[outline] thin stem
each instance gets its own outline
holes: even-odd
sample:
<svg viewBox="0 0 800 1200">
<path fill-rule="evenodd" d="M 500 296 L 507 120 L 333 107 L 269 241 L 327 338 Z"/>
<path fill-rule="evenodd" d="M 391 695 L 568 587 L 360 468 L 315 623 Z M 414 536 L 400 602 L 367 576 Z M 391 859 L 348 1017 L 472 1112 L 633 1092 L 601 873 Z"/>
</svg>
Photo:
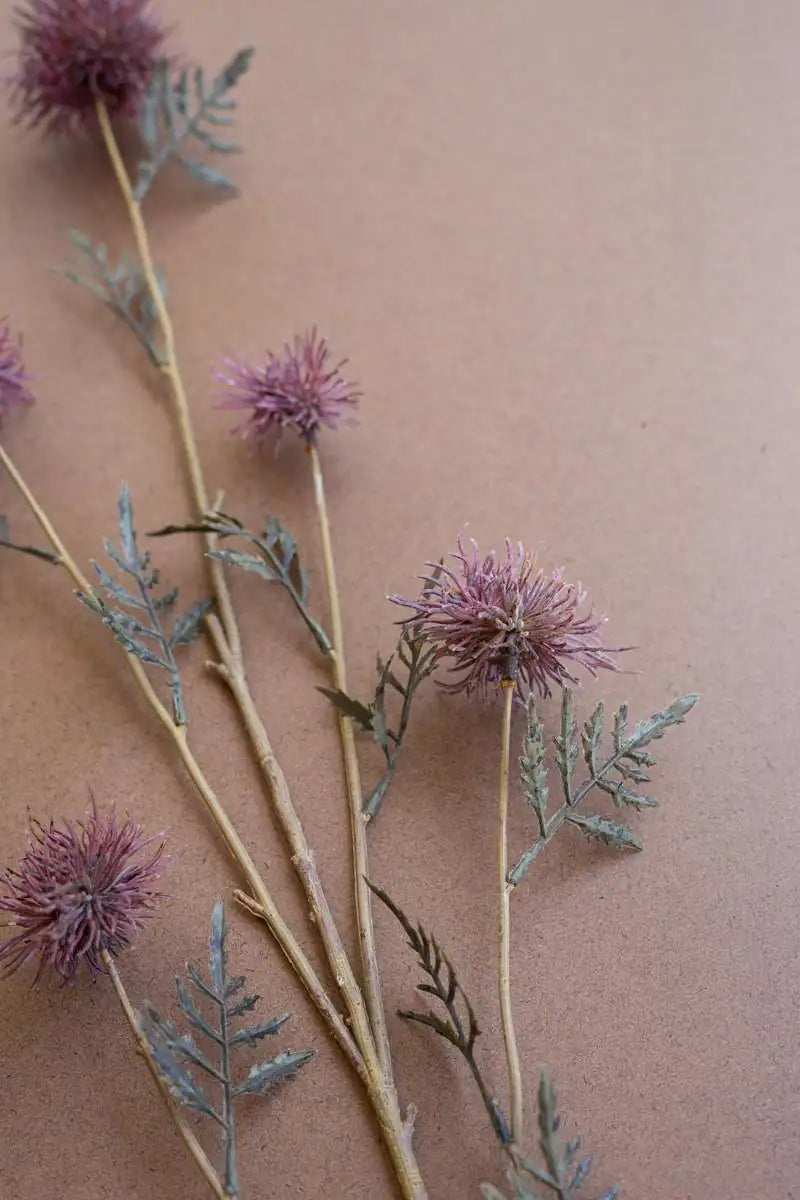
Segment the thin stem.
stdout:
<svg viewBox="0 0 800 1200">
<path fill-rule="evenodd" d="M 380 1063 L 387 1083 L 392 1081 L 392 1062 L 381 989 L 370 894 L 366 881 L 369 877 L 367 834 L 359 765 L 352 720 L 340 711 L 338 717 L 350 811 L 353 848 L 356 913 L 364 976 L 364 988 L 370 1020 Z M 320 458 L 316 445 L 312 442 L 308 448 L 311 463 L 315 500 L 322 544 L 324 569 L 330 610 L 333 648 L 329 655 L 331 663 L 334 687 L 346 693 L 347 689 L 342 618 L 336 575 L 331 533 Z"/>
<path fill-rule="evenodd" d="M 92 586 L 62 542 L 44 510 L 37 500 L 13 462 L 0 443 L 0 462 L 27 503 L 38 523 L 53 547 L 57 558 L 57 564 L 63 566 L 68 572 L 79 590 L 91 594 Z"/>
<path fill-rule="evenodd" d="M 508 869 L 508 809 L 511 719 L 515 687 L 514 680 L 504 679 L 502 683 L 504 698 L 502 725 L 499 794 L 499 820 L 498 871 L 500 894 L 499 946 L 499 995 L 510 1092 L 510 1116 L 512 1139 L 515 1144 L 523 1144 L 523 1092 L 519 1053 L 514 1027 L 510 980 L 510 897 L 512 888 L 507 879 Z"/>
<path fill-rule="evenodd" d="M 145 699 L 174 742 L 183 763 L 228 849 L 265 913 L 265 919 L 278 943 L 314 1002 L 326 1020 L 349 1061 L 360 1076 L 365 1076 L 363 1059 L 341 1015 L 333 1004 L 307 957 L 279 912 L 275 903 L 243 842 L 191 751 L 186 726 L 176 726 L 169 711 L 158 697 L 139 660 L 122 650 L 131 671 Z M 0 461 L 24 498 L 57 555 L 60 563 L 68 572 L 79 590 L 91 595 L 92 587 L 59 536 L 47 514 L 1 444 Z"/>
<path fill-rule="evenodd" d="M 178 1132 L 203 1177 L 218 1200 L 230 1200 L 217 1173 L 196 1137 L 184 1120 L 164 1080 L 159 1072 L 148 1043 L 141 1030 L 137 1016 L 128 996 L 114 960 L 107 950 L 103 950 L 101 956 L 112 982 L 126 1019 L 136 1042 L 137 1050 L 143 1057 L 163 1099 Z"/>
<path fill-rule="evenodd" d="M 411 1146 L 410 1125 L 403 1120 L 395 1090 L 383 1077 L 371 1037 L 366 1040 L 363 1054 L 294 935 L 283 919 L 264 881 L 226 812 L 191 751 L 186 726 L 176 726 L 169 711 L 160 700 L 140 662 L 123 650 L 126 661 L 145 699 L 174 742 L 184 766 L 254 897 L 246 906 L 264 921 L 315 1005 L 325 1020 L 348 1061 L 365 1087 L 393 1165 L 404 1200 L 426 1200 L 427 1193 Z M 79 590 L 90 593 L 91 586 L 62 541 L 45 511 L 4 449 L 0 444 L 0 461 L 17 487 L 58 556 L 59 563 L 69 573 Z M 225 644 L 232 663 L 232 655 L 218 621 L 212 628 L 217 630 L 218 648 Z M 309 850 L 310 864 L 309 879 L 318 879 Z M 270 771 L 281 771 L 274 757 Z M 237 677 L 239 687 L 246 687 L 240 673 Z M 338 938 L 331 916 L 330 931 Z M 265 772 L 269 765 L 267 756 L 261 766 Z M 227 668 L 222 664 L 216 668 L 223 675 Z"/>
<path fill-rule="evenodd" d="M 416 1114 L 416 1107 L 409 1104 L 405 1118 L 401 1113 L 395 1087 L 383 1078 L 377 1058 L 373 1048 L 372 1059 L 367 1061 L 365 1071 L 361 1077 L 379 1125 L 384 1142 L 392 1161 L 402 1196 L 406 1200 L 427 1200 L 427 1191 L 414 1154 L 412 1142 L 414 1121 Z M 260 902 L 238 889 L 234 889 L 234 898 L 245 910 L 258 919 L 268 920 Z"/>
<path fill-rule="evenodd" d="M 197 514 L 202 519 L 208 512 L 208 497 L 185 389 L 177 356 L 173 323 L 158 280 L 148 235 L 141 208 L 134 195 L 131 181 L 123 160 L 105 103 L 99 98 L 96 102 L 96 113 L 102 136 L 130 221 L 144 277 L 164 341 L 164 359 L 159 368 L 169 382 Z M 219 561 L 209 558 L 209 570 L 226 638 L 234 657 L 241 659 L 241 639 L 223 567 Z M 212 534 L 206 534 L 207 550 L 216 549 L 216 537 Z"/>
<path fill-rule="evenodd" d="M 296 864 L 302 879 L 308 880 L 316 894 L 325 899 L 318 880 L 307 866 L 313 860 L 298 817 L 289 797 L 288 789 L 249 691 L 242 664 L 240 635 L 222 564 L 211 558 L 212 575 L 221 617 L 208 622 L 223 670 L 217 671 L 229 685 L 256 753 L 259 765 L 269 784 L 283 829 L 298 860 Z M 144 274 L 165 342 L 165 362 L 162 369 L 170 381 L 194 499 L 201 519 L 208 513 L 208 499 L 185 391 L 176 356 L 174 328 L 157 279 L 147 232 L 140 206 L 135 197 L 105 106 L 98 100 L 97 114 L 107 151 L 128 212 Z M 337 983 L 344 979 L 353 984 L 345 991 L 349 1009 L 357 1034 L 362 1023 L 357 1015 L 361 994 L 325 901 L 326 921 L 321 910 L 315 910 L 314 900 L 309 895 L 326 946 Z M 213 534 L 206 534 L 208 549 L 215 549 L 216 540 Z M 223 501 L 219 494 L 214 502 L 217 508 Z"/>
<path fill-rule="evenodd" d="M 410 1144 L 410 1133 L 403 1121 L 391 1082 L 391 1065 L 379 988 L 377 984 L 378 1024 L 374 1040 L 365 1020 L 356 1019 L 360 993 L 343 949 L 339 958 L 335 945 L 333 920 L 319 929 L 337 979 L 353 979 L 345 994 L 359 1045 L 326 994 L 306 957 L 280 918 L 265 885 L 189 751 L 184 731 L 177 731 L 161 705 L 186 766 L 228 846 L 242 868 L 250 888 L 272 932 L 331 1027 L 350 1062 L 366 1086 L 394 1164 L 403 1195 L 409 1200 L 423 1200 L 426 1194 Z M 208 498 L 186 394 L 176 355 L 174 327 L 158 281 L 145 223 L 103 102 L 97 101 L 96 112 L 101 132 L 129 217 L 145 279 L 164 340 L 164 361 L 159 368 L 169 381 L 198 518 L 204 519 L 208 511 Z M 208 560 L 219 613 L 215 634 L 209 621 L 220 660 L 215 669 L 228 682 L 279 810 L 274 754 L 261 755 L 258 749 L 270 746 L 252 701 L 243 669 L 241 639 L 222 563 L 215 559 Z M 365 832 L 361 815 L 361 798 L 354 739 L 350 728 L 349 775 L 355 767 L 357 790 L 354 812 L 360 831 L 354 833 L 354 844 L 361 840 L 364 854 L 357 857 L 365 876 L 367 869 Z M 372 975 L 377 982 L 377 968 L 368 893 L 362 884 L 368 911 L 368 950 L 374 965 Z M 297 814 L 284 808 L 293 835 L 303 834 Z M 295 865 L 304 884 L 315 885 L 319 878 L 303 870 L 299 859 Z M 216 550 L 217 538 L 211 532 L 205 535 L 207 551 Z M 370 1019 L 373 1012 L 368 985 L 367 1002 Z M 139 662 L 135 662 L 145 682 L 150 686 Z M 376 1040 L 380 1059 L 374 1061 Z M 344 975 L 338 968 L 346 964 Z"/>
<path fill-rule="evenodd" d="M 313 854 L 294 806 L 285 776 L 275 755 L 266 729 L 260 717 L 246 684 L 228 660 L 224 634 L 218 619 L 213 615 L 209 618 L 208 627 L 221 661 L 213 665 L 216 672 L 227 685 L 236 702 L 260 770 L 269 787 L 273 808 L 289 848 L 292 861 L 310 906 L 312 919 L 318 930 L 334 978 L 342 993 L 352 1023 L 354 1039 L 366 1061 L 375 1054 L 374 1041 L 362 993 L 346 952 L 321 882 Z"/>
</svg>

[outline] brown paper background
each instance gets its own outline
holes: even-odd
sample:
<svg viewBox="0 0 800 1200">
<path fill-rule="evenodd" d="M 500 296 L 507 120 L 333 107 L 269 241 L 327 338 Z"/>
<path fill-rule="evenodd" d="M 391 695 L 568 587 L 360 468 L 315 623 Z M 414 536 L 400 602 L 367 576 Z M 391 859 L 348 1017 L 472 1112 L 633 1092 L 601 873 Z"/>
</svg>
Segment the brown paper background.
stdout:
<svg viewBox="0 0 800 1200">
<path fill-rule="evenodd" d="M 228 507 L 254 523 L 268 507 L 292 523 L 322 603 L 307 463 L 299 449 L 249 459 L 214 406 L 208 367 L 224 348 L 254 355 L 316 321 L 365 392 L 359 427 L 323 438 L 354 691 L 369 688 L 374 652 L 393 641 L 387 591 L 411 591 L 422 561 L 448 550 L 465 521 L 483 546 L 518 537 L 586 584 L 608 621 L 608 640 L 640 647 L 625 660 L 637 672 L 585 687 L 584 707 L 601 694 L 643 716 L 685 689 L 703 693 L 691 721 L 660 744 L 655 789 L 664 807 L 632 820 L 647 852 L 624 858 L 563 835 L 514 898 L 514 987 L 531 1114 L 538 1063 L 549 1063 L 567 1112 L 599 1159 L 594 1191 L 622 1177 L 629 1200 L 785 1200 L 798 1194 L 797 932 L 798 502 L 800 223 L 800 8 L 787 0 L 578 0 L 199 2 L 174 0 L 175 46 L 208 65 L 251 41 L 259 56 L 240 92 L 243 157 L 231 164 L 244 194 L 224 204 L 176 174 L 160 181 L 148 203 L 152 237 L 164 264 L 209 487 L 226 486 Z M 49 270 L 67 257 L 62 227 L 74 224 L 122 248 L 129 235 L 98 146 L 49 144 L 2 124 L 3 297 L 37 378 L 38 407 L 7 424 L 6 442 L 83 563 L 113 530 L 118 482 L 132 484 L 140 530 L 190 514 L 171 421 L 138 350 L 112 317 Z M 167 743 L 141 702 L 113 643 L 71 599 L 66 577 L 31 560 L 4 557 L 0 577 L 3 643 L 0 835 L 4 861 L 17 860 L 27 807 L 41 817 L 82 812 L 88 784 L 154 829 L 168 827 L 176 855 L 163 911 L 122 964 L 132 997 L 170 1004 L 172 975 L 185 959 L 203 960 L 212 899 L 230 892 L 234 875 Z M 188 1200 L 202 1191 L 137 1060 L 107 982 L 58 991 L 15 977 L 2 988 L 0 1194 L 7 1200 Z M 485 1029 L 481 1058 L 499 1090 L 503 1076 L 494 985 L 494 806 L 498 715 L 427 690 L 388 807 L 372 831 L 372 874 L 412 911 L 431 923 L 461 970 Z M 234 913 L 232 951 L 273 1012 L 294 1011 L 288 1044 L 316 1047 L 318 1060 L 265 1107 L 244 1107 L 239 1123 L 243 1197 L 390 1197 L 391 1180 L 358 1090 L 273 946 L 256 926 Z M 351 925 L 349 869 L 338 750 L 312 646 L 283 598 L 251 576 L 233 579 L 253 685 L 342 921 Z M 461 1064 L 444 1046 L 390 1018 L 401 1094 L 419 1105 L 417 1148 L 433 1198 L 464 1198 L 502 1168 L 479 1102 Z M 226 697 L 204 674 L 199 646 L 186 663 L 193 733 L 200 757 L 294 922 L 303 911 Z M 388 1008 L 412 1002 L 417 972 L 390 917 L 376 916 Z M 173 539 L 155 547 L 166 574 L 195 596 L 205 587 L 195 545 Z M 35 531 L 10 483 L 0 481 L 0 506 L 21 538 Z M 516 802 L 512 846 L 524 848 L 532 822 Z"/>
</svg>

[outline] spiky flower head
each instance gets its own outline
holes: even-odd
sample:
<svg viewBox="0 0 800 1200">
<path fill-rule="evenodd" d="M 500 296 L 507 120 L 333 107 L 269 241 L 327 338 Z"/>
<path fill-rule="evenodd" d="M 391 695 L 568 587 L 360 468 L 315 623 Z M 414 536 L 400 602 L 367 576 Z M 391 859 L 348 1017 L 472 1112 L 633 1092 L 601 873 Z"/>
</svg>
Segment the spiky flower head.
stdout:
<svg viewBox="0 0 800 1200">
<path fill-rule="evenodd" d="M 346 361 L 330 362 L 327 343 L 314 329 L 302 336 L 295 336 L 293 347 L 286 343 L 280 355 L 268 352 L 264 365 L 252 366 L 232 357 L 225 357 L 215 377 L 226 386 L 227 392 L 219 408 L 249 410 L 249 416 L 232 430 L 260 444 L 272 434 L 293 428 L 308 445 L 314 443 L 320 426 L 335 429 L 358 402 L 359 394 L 340 372 Z"/>
<path fill-rule="evenodd" d="M 30 0 L 15 10 L 16 24 L 20 37 L 18 64 L 12 82 L 12 102 L 19 120 L 33 127 L 44 126 L 47 132 L 72 132 L 93 120 L 97 101 L 102 100 L 111 116 L 133 116 L 137 111 L 166 33 L 148 0 Z"/>
<path fill-rule="evenodd" d="M 395 603 L 412 609 L 414 613 L 402 622 L 417 636 L 437 647 L 434 657 L 450 661 L 457 678 L 440 684 L 447 692 L 477 692 L 485 702 L 504 679 L 515 680 L 520 700 L 532 691 L 548 697 L 552 686 L 577 682 L 572 671 L 579 665 L 595 675 L 599 668 L 617 670 L 612 651 L 604 648 L 600 636 L 601 621 L 591 608 L 583 617 L 577 612 L 587 597 L 581 586 L 565 582 L 560 572 L 535 571 L 533 557 L 507 540 L 505 558 L 491 552 L 481 559 L 474 539 L 468 554 L 460 537 L 453 555 L 457 566 L 428 563 L 431 573 L 421 577 L 425 585 L 417 601 L 395 596 L 389 598 Z"/>
<path fill-rule="evenodd" d="M 8 412 L 17 407 L 32 403 L 34 398 L 29 389 L 30 378 L 25 369 L 22 353 L 22 339 L 13 336 L 6 321 L 0 319 L 0 421 Z"/>
<path fill-rule="evenodd" d="M 36 983 L 47 968 L 69 983 L 84 963 L 92 975 L 106 971 L 101 955 L 105 951 L 114 957 L 131 945 L 159 898 L 153 886 L 163 865 L 163 836 L 145 837 L 140 827 L 128 819 L 119 825 L 113 808 L 102 816 L 93 797 L 91 811 L 83 821 L 43 824 L 29 820 L 27 847 L 17 869 L 0 872 L 0 911 L 10 914 L 18 933 L 0 944 L 0 966 L 7 975 L 30 961 L 37 962 Z"/>
</svg>

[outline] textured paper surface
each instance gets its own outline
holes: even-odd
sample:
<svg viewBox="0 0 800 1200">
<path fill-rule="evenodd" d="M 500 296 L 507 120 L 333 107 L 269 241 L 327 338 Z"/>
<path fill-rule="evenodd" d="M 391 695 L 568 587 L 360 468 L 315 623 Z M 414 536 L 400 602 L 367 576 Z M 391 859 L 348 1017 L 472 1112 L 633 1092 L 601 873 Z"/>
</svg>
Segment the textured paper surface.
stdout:
<svg viewBox="0 0 800 1200">
<path fill-rule="evenodd" d="M 367 691 L 376 649 L 392 645 L 390 591 L 410 592 L 422 562 L 449 549 L 465 521 L 483 546 L 518 537 L 587 585 L 635 674 L 600 681 L 603 694 L 643 715 L 685 689 L 703 693 L 690 722 L 658 745 L 660 809 L 632 821 L 647 851 L 623 858 L 564 834 L 514 897 L 514 989 L 532 1113 L 538 1063 L 548 1062 L 570 1120 L 598 1157 L 595 1191 L 621 1177 L 629 1200 L 785 1200 L 799 1194 L 797 721 L 800 198 L 798 139 L 800 9 L 788 0 L 664 2 L 333 0 L 174 2 L 175 46 L 210 66 L 252 40 L 258 63 L 241 88 L 241 199 L 222 203 L 179 175 L 160 180 L 148 203 L 153 241 L 164 264 L 209 487 L 225 486 L 228 508 L 254 523 L 268 509 L 289 520 L 304 547 L 318 604 L 321 582 L 307 465 L 299 448 L 249 459 L 214 406 L 208 367 L 224 349 L 255 355 L 316 321 L 365 392 L 359 427 L 323 439 L 354 691 Z M 119 249 L 129 243 L 123 215 L 98 146 L 48 144 L 2 122 L 3 303 L 25 338 L 40 404 L 7 426 L 6 442 L 83 563 L 113 530 L 118 483 L 131 483 L 141 531 L 190 514 L 167 405 L 137 348 L 112 318 L 49 269 L 67 258 L 63 227 L 75 224 Z M 31 559 L 0 561 L 3 644 L 0 843 L 4 861 L 17 860 L 27 809 L 44 818 L 83 810 L 88 784 L 154 829 L 167 827 L 176 856 L 163 912 L 122 965 L 133 999 L 170 1003 L 172 975 L 186 957 L 203 961 L 211 903 L 231 891 L 235 874 L 110 639 L 72 599 L 66 577 Z M 0 1195 L 6 1200 L 199 1197 L 202 1189 L 163 1114 L 105 981 L 59 992 L 15 977 L 2 987 Z M 388 807 L 372 831 L 372 873 L 403 905 L 432 924 L 463 973 L 483 1025 L 482 1062 L 500 1090 L 503 1072 L 494 987 L 494 806 L 498 716 L 427 690 Z M 272 1012 L 292 1009 L 291 1047 L 315 1046 L 316 1063 L 268 1105 L 244 1107 L 239 1124 L 243 1198 L 392 1196 L 391 1178 L 356 1086 L 271 942 L 237 913 L 231 949 Z M 233 579 L 252 682 L 343 924 L 351 924 L 348 847 L 337 743 L 312 645 L 284 599 L 252 576 Z M 433 1199 L 470 1197 L 502 1167 L 472 1083 L 448 1048 L 390 1018 L 401 1094 L 419 1106 L 417 1147 Z M 225 694 L 203 673 L 203 646 L 187 662 L 188 697 L 199 755 L 293 922 L 305 916 Z M 388 1008 L 411 1003 L 416 971 L 389 916 L 377 914 Z M 196 548 L 187 538 L 155 546 L 166 575 L 196 596 L 205 586 Z M 9 482 L 0 480 L 0 506 L 21 538 L 35 532 Z M 514 803 L 513 849 L 531 837 L 531 818 Z"/>
</svg>

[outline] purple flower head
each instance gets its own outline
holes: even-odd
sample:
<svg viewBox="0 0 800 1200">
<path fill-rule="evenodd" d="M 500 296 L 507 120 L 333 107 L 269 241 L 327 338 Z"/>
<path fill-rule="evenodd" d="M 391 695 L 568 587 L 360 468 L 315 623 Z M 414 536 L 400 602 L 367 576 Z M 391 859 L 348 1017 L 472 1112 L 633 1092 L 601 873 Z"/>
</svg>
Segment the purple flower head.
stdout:
<svg viewBox="0 0 800 1200">
<path fill-rule="evenodd" d="M 97 100 L 103 100 L 111 116 L 135 116 L 166 32 L 150 5 L 150 0 L 28 0 L 27 5 L 14 10 L 20 37 L 18 65 L 12 81 L 12 102 L 19 120 L 33 127 L 43 125 L 47 132 L 68 132 L 86 125 L 93 118 Z"/>
<path fill-rule="evenodd" d="M 82 822 L 42 825 L 34 820 L 29 821 L 27 847 L 17 870 L 0 871 L 0 910 L 10 914 L 18 932 L 0 945 L 0 964 L 7 975 L 30 961 L 39 962 L 34 983 L 48 967 L 66 982 L 72 981 L 83 962 L 92 974 L 105 972 L 101 951 L 116 956 L 131 944 L 155 906 L 158 894 L 152 887 L 162 868 L 163 836 L 145 838 L 140 828 L 128 819 L 120 826 L 113 809 L 101 816 L 92 796 L 92 810 Z"/>
<path fill-rule="evenodd" d="M 220 403 L 219 408 L 250 410 L 247 418 L 231 431 L 252 438 L 258 446 L 273 433 L 281 434 L 285 429 L 294 429 L 307 444 L 313 444 L 321 424 L 334 429 L 358 401 L 359 395 L 340 373 L 347 359 L 330 365 L 328 346 L 314 328 L 303 337 L 296 336 L 293 348 L 286 344 L 280 356 L 269 351 L 265 365 L 254 367 L 232 358 L 223 358 L 222 369 L 214 373 L 230 392 Z"/>
<path fill-rule="evenodd" d="M 7 323 L 0 319 L 0 420 L 13 408 L 33 403 L 34 398 L 28 387 L 31 378 L 26 372 L 22 356 L 22 339 L 13 337 Z"/>
<path fill-rule="evenodd" d="M 389 599 L 414 611 L 403 623 L 424 640 L 437 646 L 436 659 L 450 659 L 459 678 L 441 685 L 447 692 L 478 692 L 485 702 L 505 678 L 516 680 L 520 700 L 532 691 L 548 697 L 552 686 L 576 682 L 571 670 L 578 664 L 594 675 L 601 668 L 617 670 L 611 651 L 601 646 L 600 621 L 591 609 L 584 617 L 577 614 L 586 597 L 582 587 L 565 583 L 559 571 L 548 575 L 541 570 L 534 572 L 533 557 L 507 540 L 504 560 L 493 551 L 481 560 L 475 541 L 469 556 L 460 538 L 454 557 L 456 569 L 429 562 L 432 574 L 422 577 L 425 585 L 418 601 L 393 596 Z"/>
</svg>

